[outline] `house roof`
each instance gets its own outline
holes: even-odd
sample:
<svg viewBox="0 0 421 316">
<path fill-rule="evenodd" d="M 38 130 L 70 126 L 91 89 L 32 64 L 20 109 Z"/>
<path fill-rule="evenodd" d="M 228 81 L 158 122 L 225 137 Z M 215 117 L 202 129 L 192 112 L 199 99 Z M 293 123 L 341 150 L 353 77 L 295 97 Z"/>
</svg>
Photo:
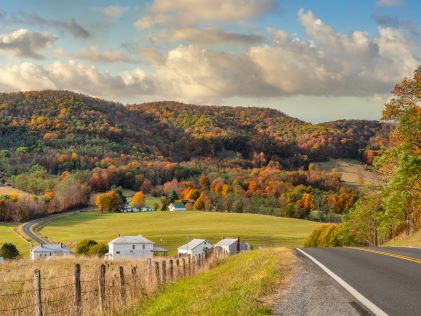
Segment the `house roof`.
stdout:
<svg viewBox="0 0 421 316">
<path fill-rule="evenodd" d="M 185 205 L 182 203 L 172 203 L 170 204 L 174 206 L 174 208 L 181 208 L 185 209 Z"/>
<path fill-rule="evenodd" d="M 155 243 L 140 235 L 138 236 L 121 236 L 109 242 L 109 244 L 136 244 Z"/>
<path fill-rule="evenodd" d="M 35 253 L 38 252 L 56 252 L 67 253 L 71 253 L 70 249 L 65 246 L 66 245 L 60 244 L 43 244 L 39 246 L 31 250 L 31 251 Z"/>
<path fill-rule="evenodd" d="M 215 247 L 218 247 L 229 246 L 235 243 L 237 243 L 238 239 L 230 238 L 225 238 L 227 239 L 223 239 L 219 241 L 219 242 L 215 244 Z"/>
<path fill-rule="evenodd" d="M 155 252 L 168 252 L 168 250 L 164 248 L 160 247 L 154 247 L 152 251 Z"/>
<path fill-rule="evenodd" d="M 186 244 L 179 247 L 178 246 L 178 250 L 191 250 L 195 248 L 204 242 L 208 242 L 206 240 L 202 239 L 194 239 L 192 240 Z M 208 243 L 210 244 L 209 241 Z"/>
</svg>

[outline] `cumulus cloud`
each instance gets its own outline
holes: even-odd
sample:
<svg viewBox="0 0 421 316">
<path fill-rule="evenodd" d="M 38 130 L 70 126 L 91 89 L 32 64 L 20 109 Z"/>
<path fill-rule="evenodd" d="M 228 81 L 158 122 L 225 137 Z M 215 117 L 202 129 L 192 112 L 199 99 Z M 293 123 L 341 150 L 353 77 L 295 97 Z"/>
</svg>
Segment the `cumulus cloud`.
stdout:
<svg viewBox="0 0 421 316">
<path fill-rule="evenodd" d="M 405 1 L 406 0 L 377 0 L 376 4 L 378 5 L 376 6 L 389 7 L 394 7 L 402 5 Z"/>
<path fill-rule="evenodd" d="M 113 20 L 119 17 L 125 13 L 128 9 L 128 7 L 119 6 L 115 5 L 111 5 L 106 7 L 101 8 L 97 8 L 95 9 L 105 15 L 106 18 L 110 20 Z"/>
<path fill-rule="evenodd" d="M 108 97 L 122 98 L 128 96 L 140 96 L 144 94 L 150 94 L 154 88 L 153 84 L 142 70 L 137 68 L 130 71 L 114 74 L 107 72 L 100 72 L 95 66 L 87 66 L 74 61 L 70 61 L 66 63 L 56 62 L 46 67 L 26 62 L 18 65 L 6 66 L 0 67 L 2 74 L 0 78 L 0 89 L 6 91 L 14 91 L 46 89 L 67 89 L 102 97 Z"/>
<path fill-rule="evenodd" d="M 34 32 L 24 29 L 20 29 L 8 34 L 0 34 L 0 50 L 6 50 L 13 51 L 16 56 L 25 57 L 38 58 L 42 58 L 42 52 L 56 41 L 58 39 L 50 33 L 44 33 Z"/>
<path fill-rule="evenodd" d="M 156 0 L 150 5 L 149 9 L 151 16 L 142 17 L 134 24 L 141 29 L 149 28 L 155 25 L 160 25 L 170 23 L 172 24 L 191 25 L 198 23 L 231 22 L 236 22 L 259 16 L 268 11 L 276 8 L 276 1 L 272 0 L 233 0 L 229 1 L 221 0 L 204 0 L 200 1 L 182 0 L 174 0 L 170 1 L 164 0 Z"/>
<path fill-rule="evenodd" d="M 412 35 L 417 36 L 415 37 L 421 36 L 421 27 L 418 26 L 415 22 L 407 20 L 405 21 L 400 20 L 398 17 L 394 16 L 381 15 L 377 14 L 373 14 L 372 17 L 379 26 L 385 27 L 400 28 L 409 31 Z"/>
<path fill-rule="evenodd" d="M 257 44 L 263 41 L 263 36 L 256 34 L 245 34 L 232 32 L 228 32 L 216 29 L 210 28 L 205 29 L 191 28 L 183 28 L 179 29 L 173 29 L 170 33 L 164 32 L 158 35 L 158 39 L 162 40 L 177 41 L 189 41 L 194 43 L 205 44 L 219 44 L 228 42 L 234 44 L 248 45 Z"/>
<path fill-rule="evenodd" d="M 55 28 L 61 32 L 66 33 L 71 33 L 74 37 L 85 38 L 92 37 L 89 31 L 78 23 L 74 18 L 68 21 L 63 21 L 51 19 L 42 18 L 37 12 L 33 12 L 30 14 L 23 13 L 18 16 L 14 16 L 13 19 L 15 22 L 28 24 L 30 25 L 34 25 L 42 27 L 51 27 Z"/>
</svg>

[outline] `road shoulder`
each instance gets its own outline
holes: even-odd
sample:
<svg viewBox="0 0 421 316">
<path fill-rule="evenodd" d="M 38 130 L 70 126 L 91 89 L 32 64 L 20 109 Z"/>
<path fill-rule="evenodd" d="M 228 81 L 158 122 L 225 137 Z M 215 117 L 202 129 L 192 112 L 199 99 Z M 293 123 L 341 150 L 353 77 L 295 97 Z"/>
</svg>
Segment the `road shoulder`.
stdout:
<svg viewBox="0 0 421 316">
<path fill-rule="evenodd" d="M 273 309 L 273 315 L 310 315 L 314 316 L 329 315 L 344 315 L 348 316 L 361 315 L 372 315 L 363 307 L 346 291 L 329 276 L 310 260 L 299 253 L 295 251 L 297 258 L 294 274 L 291 279 L 288 288 L 283 289 L 283 295 L 276 300 Z"/>
</svg>

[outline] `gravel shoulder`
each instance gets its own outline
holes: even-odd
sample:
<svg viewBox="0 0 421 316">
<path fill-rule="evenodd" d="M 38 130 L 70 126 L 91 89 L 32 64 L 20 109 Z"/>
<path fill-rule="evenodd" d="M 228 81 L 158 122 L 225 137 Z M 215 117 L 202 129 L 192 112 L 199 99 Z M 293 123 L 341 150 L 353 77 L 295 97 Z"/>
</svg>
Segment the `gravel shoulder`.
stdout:
<svg viewBox="0 0 421 316">
<path fill-rule="evenodd" d="M 366 315 L 372 315 L 362 306 L 347 292 L 329 276 L 307 258 L 295 251 L 297 258 L 294 274 L 291 278 L 288 287 L 282 290 L 282 295 L 275 300 L 272 315 L 309 315 L 314 316 L 339 315 L 343 316 Z"/>
</svg>

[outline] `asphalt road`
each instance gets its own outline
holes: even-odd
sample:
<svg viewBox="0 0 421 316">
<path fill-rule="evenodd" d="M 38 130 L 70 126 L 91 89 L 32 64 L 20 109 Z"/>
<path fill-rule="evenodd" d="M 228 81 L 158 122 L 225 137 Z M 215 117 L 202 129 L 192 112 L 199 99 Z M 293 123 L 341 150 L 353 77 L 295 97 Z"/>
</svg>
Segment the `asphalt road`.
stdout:
<svg viewBox="0 0 421 316">
<path fill-rule="evenodd" d="M 55 214 L 36 219 L 35 219 L 24 224 L 23 223 L 22 229 L 23 233 L 32 240 L 38 244 L 47 243 L 48 241 L 43 238 L 36 233 L 36 227 L 44 224 L 55 219 L 56 218 L 83 211 L 87 211 L 93 207 L 85 207 L 87 208 L 83 208 L 67 212 Z"/>
<path fill-rule="evenodd" d="M 388 247 L 386 248 L 363 248 L 359 249 L 349 248 L 306 248 L 301 250 L 318 261 L 357 291 L 364 297 L 388 315 L 421 315 L 421 249 L 409 248 Z"/>
</svg>

